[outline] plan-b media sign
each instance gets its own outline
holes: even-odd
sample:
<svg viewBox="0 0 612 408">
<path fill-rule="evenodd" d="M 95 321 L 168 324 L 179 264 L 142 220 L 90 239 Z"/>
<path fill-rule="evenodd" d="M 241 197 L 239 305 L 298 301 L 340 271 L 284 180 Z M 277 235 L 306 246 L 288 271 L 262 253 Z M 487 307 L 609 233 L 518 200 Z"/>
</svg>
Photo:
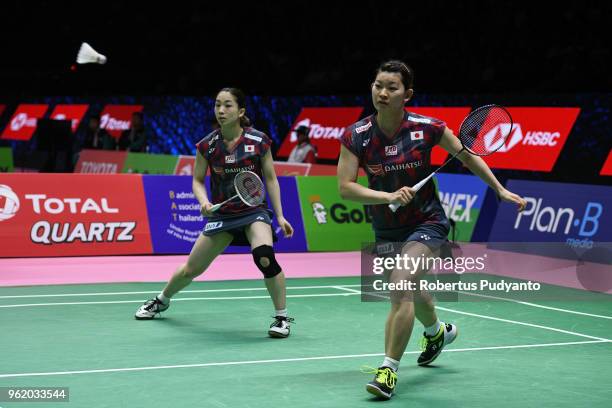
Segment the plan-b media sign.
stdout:
<svg viewBox="0 0 612 408">
<path fill-rule="evenodd" d="M 506 203 L 500 206 L 491 234 L 490 240 L 500 242 L 563 242 L 574 248 L 591 248 L 594 242 L 612 242 L 612 188 L 604 186 L 520 181 L 512 180 L 508 182 L 507 188 L 523 197 L 527 203 L 525 210 L 519 214 L 516 210 L 516 206 Z"/>
</svg>

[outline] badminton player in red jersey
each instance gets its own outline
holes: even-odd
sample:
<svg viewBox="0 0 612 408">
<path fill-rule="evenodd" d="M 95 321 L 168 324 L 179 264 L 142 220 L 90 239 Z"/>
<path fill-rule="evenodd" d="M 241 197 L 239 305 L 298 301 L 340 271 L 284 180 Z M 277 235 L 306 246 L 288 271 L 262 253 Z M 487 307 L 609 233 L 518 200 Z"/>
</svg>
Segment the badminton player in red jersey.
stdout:
<svg viewBox="0 0 612 408">
<path fill-rule="evenodd" d="M 278 223 L 287 238 L 293 235 L 293 228 L 283 215 L 279 185 L 274 169 L 270 149 L 271 141 L 267 135 L 250 127 L 250 122 L 245 113 L 245 95 L 241 90 L 234 88 L 223 88 L 215 98 L 215 115 L 220 127 L 198 142 L 193 181 L 193 191 L 201 205 L 202 212 L 208 219 L 203 232 L 194 245 L 186 263 L 181 265 L 161 293 L 154 298 L 147 301 L 136 311 L 135 318 L 141 320 L 152 319 L 167 309 L 171 298 L 207 269 L 214 259 L 229 245 L 250 245 L 255 263 L 265 277 L 264 281 L 275 307 L 274 320 L 268 331 L 271 337 L 285 338 L 290 334 L 290 323 L 293 319 L 287 317 L 285 276 L 276 260 L 272 245 L 275 238 L 271 228 L 271 213 L 265 202 L 256 207 L 250 207 L 238 199 L 231 200 L 214 213 L 210 211 L 214 203 L 220 203 L 235 195 L 233 180 L 236 174 L 245 171 L 253 172 L 266 182 L 267 188 Z M 206 172 L 210 167 L 211 201 L 208 196 L 204 184 Z"/>
<path fill-rule="evenodd" d="M 430 154 L 432 148 L 438 144 L 453 155 L 462 149 L 461 143 L 441 120 L 406 112 L 404 107 L 413 95 L 413 71 L 402 61 L 387 61 L 378 68 L 371 90 L 373 103 L 377 113 L 350 126 L 341 139 L 341 152 L 338 165 L 338 182 L 342 198 L 369 205 L 377 242 L 401 242 L 402 253 L 410 257 L 438 257 L 441 248 L 447 241 L 449 222 L 440 203 L 433 180 L 416 193 L 411 187 L 431 173 Z M 431 296 L 427 293 L 418 291 L 405 292 L 393 291 L 391 295 L 391 308 L 385 325 L 385 358 L 379 369 L 374 370 L 376 378 L 365 386 L 367 391 L 382 398 L 390 398 L 394 392 L 399 364 L 412 332 L 415 315 L 425 328 L 422 344 L 423 351 L 418 358 L 418 365 L 428 365 L 436 359 L 444 347 L 454 341 L 457 335 L 457 326 L 439 321 Z M 519 211 L 523 210 L 526 201 L 503 187 L 480 157 L 464 152 L 457 156 L 469 169 L 493 189 L 501 200 L 517 204 Z M 391 280 L 418 278 L 428 271 L 422 268 L 413 275 L 404 275 L 396 269 L 391 274 Z M 360 165 L 367 172 L 368 188 L 356 183 Z M 403 205 L 394 214 L 389 207 L 391 203 Z"/>
</svg>

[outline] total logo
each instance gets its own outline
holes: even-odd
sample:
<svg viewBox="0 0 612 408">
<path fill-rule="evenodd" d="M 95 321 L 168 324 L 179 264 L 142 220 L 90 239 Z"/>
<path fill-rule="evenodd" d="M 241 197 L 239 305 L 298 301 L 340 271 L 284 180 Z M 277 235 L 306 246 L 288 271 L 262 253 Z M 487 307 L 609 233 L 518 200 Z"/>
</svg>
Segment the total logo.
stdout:
<svg viewBox="0 0 612 408">
<path fill-rule="evenodd" d="M 603 212 L 604 207 L 601 203 L 592 201 L 587 202 L 584 208 L 577 210 L 570 208 L 557 208 L 550 206 L 545 206 L 542 198 L 530 197 L 523 197 L 527 202 L 527 206 L 525 210 L 517 215 L 514 225 L 515 230 L 527 227 L 529 231 L 536 231 L 548 234 L 561 234 L 565 236 L 572 234 L 574 237 L 567 238 L 566 243 L 571 246 L 592 247 L 593 242 L 589 239 L 597 234 L 600 225 L 599 220 Z"/>
<path fill-rule="evenodd" d="M 531 131 L 523 132 L 519 123 L 513 125 L 509 123 L 497 125 L 487 133 L 484 137 L 485 146 L 489 151 L 506 152 L 510 151 L 513 147 L 520 143 L 524 145 L 533 146 L 541 146 L 552 147 L 556 146 L 560 137 L 560 132 L 556 131 L 552 132 L 548 131 Z M 504 142 L 503 135 L 510 134 Z"/>
<path fill-rule="evenodd" d="M 130 120 L 124 120 L 116 119 L 110 116 L 107 112 L 106 114 L 102 115 L 100 119 L 100 127 L 109 131 L 119 131 L 128 130 L 130 127 Z"/>
<path fill-rule="evenodd" d="M 37 119 L 33 117 L 31 119 L 26 113 L 22 113 L 17 114 L 11 121 L 10 126 L 11 131 L 16 132 L 24 127 L 36 127 Z"/>
<path fill-rule="evenodd" d="M 0 185 L 0 221 L 7 220 L 15 216 L 20 206 L 20 202 L 18 197 L 9 186 L 5 185 Z"/>
<path fill-rule="evenodd" d="M 322 126 L 321 124 L 311 123 L 311 118 L 307 118 L 300 121 L 295 124 L 294 129 L 296 129 L 302 126 L 306 126 L 310 128 L 309 137 L 312 139 L 340 139 L 343 134 L 345 130 L 345 127 L 336 127 Z M 294 131 L 291 132 L 290 140 L 293 144 L 297 142 L 297 133 Z"/>
</svg>

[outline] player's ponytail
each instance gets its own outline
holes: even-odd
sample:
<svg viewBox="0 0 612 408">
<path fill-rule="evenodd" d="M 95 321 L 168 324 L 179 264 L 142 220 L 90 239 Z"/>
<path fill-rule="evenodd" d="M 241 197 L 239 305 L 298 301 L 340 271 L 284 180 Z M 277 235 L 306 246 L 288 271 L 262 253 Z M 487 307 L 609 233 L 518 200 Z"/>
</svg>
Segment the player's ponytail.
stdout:
<svg viewBox="0 0 612 408">
<path fill-rule="evenodd" d="M 227 92 L 231 94 L 235 99 L 239 109 L 244 108 L 246 111 L 246 97 L 243 91 L 238 88 L 232 87 L 227 87 L 220 90 L 219 92 Z M 252 122 L 245 113 L 240 119 L 240 126 L 244 128 L 245 127 L 250 127 Z"/>
</svg>

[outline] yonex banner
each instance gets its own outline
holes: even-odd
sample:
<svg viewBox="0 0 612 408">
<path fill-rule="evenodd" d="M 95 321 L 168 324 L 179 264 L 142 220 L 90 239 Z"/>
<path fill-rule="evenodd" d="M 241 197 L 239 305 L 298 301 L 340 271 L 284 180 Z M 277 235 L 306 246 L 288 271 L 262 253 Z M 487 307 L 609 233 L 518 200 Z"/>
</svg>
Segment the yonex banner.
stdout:
<svg viewBox="0 0 612 408">
<path fill-rule="evenodd" d="M 475 225 L 480 213 L 488 187 L 477 176 L 436 173 L 439 197 L 446 214 L 448 218 L 455 221 L 455 234 L 454 239 L 457 241 L 470 241 Z M 452 230 L 449 234 L 449 239 L 453 239 Z"/>
<path fill-rule="evenodd" d="M 413 107 L 411 106 L 406 108 L 406 111 L 442 120 L 446 123 L 447 127 L 452 130 L 455 135 L 458 135 L 460 125 L 465 117 L 470 113 L 471 109 L 470 107 Z M 436 165 L 442 165 L 448 156 L 448 152 L 439 146 L 435 146 L 431 152 L 431 164 Z"/>
<path fill-rule="evenodd" d="M 363 107 L 327 107 L 319 108 L 309 107 L 303 109 L 293 124 L 289 133 L 284 139 L 282 144 L 278 152 L 279 157 L 288 157 L 292 149 L 297 145 L 297 136 L 294 130 L 300 126 L 307 126 L 310 130 L 309 137 L 312 144 L 318 148 L 318 157 L 324 159 L 335 159 L 339 156 L 340 148 L 339 140 L 347 126 L 357 121 L 363 111 Z"/>
<path fill-rule="evenodd" d="M 89 106 L 85 104 L 83 105 L 56 105 L 51 115 L 51 119 L 58 120 L 71 120 L 71 126 L 72 132 L 76 131 L 79 125 Z"/>
<path fill-rule="evenodd" d="M 309 251 L 337 251 L 360 250 L 362 243 L 374 241 L 374 236 L 371 225 L 371 219 L 364 205 L 342 199 L 338 191 L 337 178 L 333 176 L 307 177 L 296 177 L 298 185 L 299 194 Z M 359 184 L 367 185 L 366 177 L 359 177 Z"/>
<path fill-rule="evenodd" d="M 12 149 L 9 147 L 0 147 L 0 173 L 3 172 L 12 172 L 13 170 L 13 160 Z"/>
<path fill-rule="evenodd" d="M 527 202 L 525 210 L 519 214 L 516 210 L 516 206 L 508 203 L 501 203 L 490 235 L 489 240 L 499 242 L 564 242 L 571 248 L 589 248 L 596 242 L 612 242 L 612 187 L 605 186 L 585 185 L 511 180 L 506 184 L 509 190 L 522 196 Z"/>
<path fill-rule="evenodd" d="M 601 170 L 600 175 L 612 176 L 612 150 L 611 150 L 608 155 L 607 159 L 603 166 Z"/>
<path fill-rule="evenodd" d="M 26 141 L 31 139 L 37 125 L 37 119 L 43 118 L 48 108 L 48 104 L 20 104 L 17 108 L 15 112 L 3 132 L 0 138 L 5 139 Z"/>
<path fill-rule="evenodd" d="M 109 174 L 119 173 L 123 172 L 123 167 L 128 153 L 124 151 L 117 151 L 95 150 L 84 149 L 80 152 L 78 161 L 74 171 L 76 173 L 86 173 Z"/>
<path fill-rule="evenodd" d="M 30 174 L 0 174 L 0 257 L 18 257 L 146 254 L 152 251 L 141 176 L 123 175 Z"/>
<path fill-rule="evenodd" d="M 167 175 L 173 174 L 177 165 L 178 156 L 157 154 L 135 153 L 131 152 L 127 154 L 122 173 L 129 173 L 154 174 Z"/>
<path fill-rule="evenodd" d="M 200 212 L 200 205 L 192 191 L 192 178 L 177 176 L 144 176 L 143 180 L 145 192 L 154 253 L 189 253 L 196 240 L 200 235 L 206 221 Z M 294 236 L 289 239 L 284 237 L 275 219 L 272 227 L 277 232 L 278 240 L 274 245 L 276 252 L 307 252 L 306 242 L 300 209 L 296 204 L 298 200 L 297 187 L 294 177 L 279 177 L 284 215 L 294 228 Z M 229 246 L 226 253 L 248 253 L 252 250 L 248 247 L 237 247 Z M 208 178 L 205 185 L 209 185 Z"/>
<path fill-rule="evenodd" d="M 110 135 L 118 139 L 124 130 L 128 130 L 131 126 L 131 117 L 134 112 L 139 112 L 143 110 L 143 105 L 107 105 L 102 111 L 100 119 L 101 119 L 100 124 L 101 128 L 106 129 Z"/>
<path fill-rule="evenodd" d="M 485 136 L 485 143 L 488 148 L 500 148 L 493 154 L 483 158 L 491 168 L 506 169 L 541 171 L 551 171 L 566 141 L 580 111 L 580 108 L 534 107 L 513 107 L 508 109 L 513 119 L 513 125 L 511 130 L 509 124 L 502 124 L 495 128 Z M 510 130 L 510 134 L 502 146 L 498 147 L 499 135 Z"/>
</svg>

